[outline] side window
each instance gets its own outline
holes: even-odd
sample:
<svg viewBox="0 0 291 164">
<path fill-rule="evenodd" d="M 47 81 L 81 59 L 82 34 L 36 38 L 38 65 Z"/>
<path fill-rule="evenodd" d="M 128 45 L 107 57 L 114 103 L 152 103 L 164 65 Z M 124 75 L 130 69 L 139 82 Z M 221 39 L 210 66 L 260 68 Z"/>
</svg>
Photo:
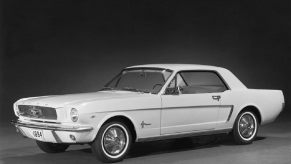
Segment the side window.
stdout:
<svg viewBox="0 0 291 164">
<path fill-rule="evenodd" d="M 192 71 L 185 71 L 187 72 L 182 72 L 180 73 L 181 77 L 182 78 L 184 83 L 178 83 L 179 86 L 182 94 L 188 94 L 203 93 L 207 93 L 222 92 L 228 89 L 220 78 L 215 72 L 207 71 L 196 71 L 190 72 Z"/>
</svg>

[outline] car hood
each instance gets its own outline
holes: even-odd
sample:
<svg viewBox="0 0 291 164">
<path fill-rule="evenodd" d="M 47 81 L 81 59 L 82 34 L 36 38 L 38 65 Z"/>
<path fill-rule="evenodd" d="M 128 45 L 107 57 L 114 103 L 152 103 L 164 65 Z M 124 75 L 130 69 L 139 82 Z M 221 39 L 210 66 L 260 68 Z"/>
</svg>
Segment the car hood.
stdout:
<svg viewBox="0 0 291 164">
<path fill-rule="evenodd" d="M 145 96 L 149 96 L 151 94 L 135 92 L 123 91 L 98 91 L 100 92 L 84 93 L 75 94 L 57 95 L 44 96 L 36 97 L 24 98 L 17 101 L 17 105 L 28 105 L 45 106 L 52 107 L 56 108 L 65 107 L 69 105 L 84 103 L 101 100 L 116 99 L 124 99 L 135 98 L 141 96 L 141 97 Z"/>
</svg>

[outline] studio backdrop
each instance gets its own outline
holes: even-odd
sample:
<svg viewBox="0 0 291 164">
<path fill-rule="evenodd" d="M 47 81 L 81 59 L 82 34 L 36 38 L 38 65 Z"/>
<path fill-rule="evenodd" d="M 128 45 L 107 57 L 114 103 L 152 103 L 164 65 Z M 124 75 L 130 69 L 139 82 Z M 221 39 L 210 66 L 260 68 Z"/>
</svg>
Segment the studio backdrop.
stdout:
<svg viewBox="0 0 291 164">
<path fill-rule="evenodd" d="M 291 74 L 290 31 L 290 5 L 277 1 L 259 3 L 247 1 L 173 1 L 159 1 L 155 0 L 137 1 L 80 1 L 76 2 L 62 1 L 27 1 L 13 0 L 2 2 L 1 29 L 0 84 L 1 106 L 0 110 L 1 122 L 6 123 L 14 118 L 12 107 L 13 103 L 20 98 L 47 95 L 97 91 L 123 68 L 130 65 L 154 63 L 184 63 L 213 65 L 228 68 L 249 88 L 276 89 L 284 90 L 287 105 L 285 110 L 281 115 L 286 117 L 291 116 L 289 99 L 290 95 Z"/>
</svg>

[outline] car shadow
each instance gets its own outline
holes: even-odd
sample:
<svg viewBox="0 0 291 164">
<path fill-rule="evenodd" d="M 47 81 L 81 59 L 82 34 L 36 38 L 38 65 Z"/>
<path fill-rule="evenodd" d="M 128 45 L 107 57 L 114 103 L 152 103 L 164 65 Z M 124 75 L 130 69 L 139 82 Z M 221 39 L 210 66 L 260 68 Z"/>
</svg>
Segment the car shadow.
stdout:
<svg viewBox="0 0 291 164">
<path fill-rule="evenodd" d="M 228 146 L 237 145 L 229 135 L 213 135 L 211 136 L 189 137 L 185 138 L 173 139 L 169 140 L 155 141 L 140 143 L 135 143 L 132 147 L 129 154 L 128 153 L 128 158 L 132 158 L 150 155 L 169 153 L 177 152 L 194 150 L 208 148 L 222 146 Z M 254 142 L 266 139 L 266 137 L 264 137 L 258 136 L 255 140 Z"/>
<path fill-rule="evenodd" d="M 134 158 L 144 157 L 154 155 L 172 153 L 184 151 L 189 151 L 214 147 L 217 147 L 223 145 L 227 146 L 230 145 L 236 145 L 229 136 L 225 136 L 218 135 L 216 136 L 206 136 L 190 138 L 184 138 L 167 140 L 138 143 L 133 144 L 131 150 L 126 158 L 134 160 L 128 163 L 135 162 Z M 26 151 L 25 148 L 20 148 L 13 150 L 8 150 L 16 154 L 14 154 L 4 158 L 0 158 L 0 163 L 8 164 L 13 163 L 29 164 L 34 163 L 48 164 L 55 163 L 53 164 L 76 163 L 82 163 L 86 162 L 86 164 L 93 163 L 101 163 L 93 156 L 90 148 L 79 149 L 73 150 L 69 150 L 63 153 L 53 154 L 47 154 L 40 151 L 36 154 L 26 155 L 21 155 L 21 152 Z M 257 137 L 256 141 L 265 139 L 265 137 Z"/>
</svg>

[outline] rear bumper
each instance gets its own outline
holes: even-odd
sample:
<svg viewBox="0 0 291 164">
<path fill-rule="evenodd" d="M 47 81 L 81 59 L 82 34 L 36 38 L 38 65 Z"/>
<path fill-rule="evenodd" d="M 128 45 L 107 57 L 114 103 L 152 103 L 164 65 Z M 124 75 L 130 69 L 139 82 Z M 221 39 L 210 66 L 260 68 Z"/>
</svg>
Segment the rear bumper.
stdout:
<svg viewBox="0 0 291 164">
<path fill-rule="evenodd" d="M 51 124 L 39 123 L 23 122 L 19 120 L 10 122 L 16 127 L 17 131 L 23 135 L 25 137 L 31 138 L 32 139 L 36 139 L 44 142 L 61 143 L 86 143 L 91 142 L 92 134 L 93 127 L 89 126 L 67 126 L 60 124 L 53 125 Z M 36 131 L 34 130 L 39 130 L 43 132 L 43 136 L 41 139 L 33 137 L 33 131 Z"/>
</svg>

